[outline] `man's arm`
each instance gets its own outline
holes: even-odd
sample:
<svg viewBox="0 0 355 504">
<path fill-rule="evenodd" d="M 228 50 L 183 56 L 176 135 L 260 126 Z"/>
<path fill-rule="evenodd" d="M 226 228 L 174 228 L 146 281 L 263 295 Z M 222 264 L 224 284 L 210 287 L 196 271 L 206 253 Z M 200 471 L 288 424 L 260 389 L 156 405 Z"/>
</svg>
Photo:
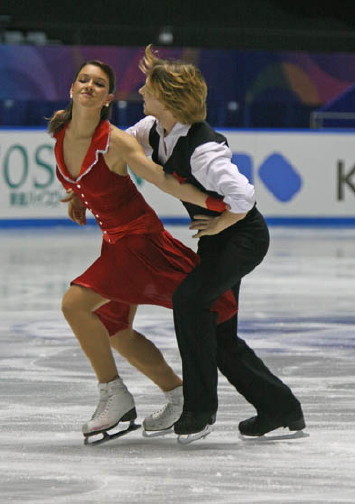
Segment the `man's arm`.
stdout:
<svg viewBox="0 0 355 504">
<path fill-rule="evenodd" d="M 196 179 L 207 189 L 215 191 L 223 196 L 223 200 L 229 208 L 220 215 L 215 217 L 200 215 L 195 215 L 189 229 L 199 230 L 193 237 L 200 238 L 201 236 L 217 234 L 244 218 L 255 203 L 255 192 L 254 187 L 250 184 L 245 176 L 240 173 L 236 165 L 231 162 L 232 154 L 230 150 L 226 145 L 213 142 L 209 142 L 198 147 L 193 154 L 191 158 L 191 162 L 192 172 Z"/>
<path fill-rule="evenodd" d="M 253 185 L 249 183 L 248 179 L 239 172 L 238 168 L 232 161 L 232 151 L 224 144 L 219 144 L 215 142 L 208 142 L 196 148 L 191 158 L 191 164 L 192 174 L 202 185 L 207 190 L 214 191 L 223 196 L 223 200 L 229 207 L 234 214 L 246 213 L 255 205 L 255 190 Z"/>
<path fill-rule="evenodd" d="M 151 129 L 155 122 L 155 118 L 152 116 L 147 116 L 142 119 L 136 123 L 125 130 L 126 133 L 134 137 L 142 147 L 144 151 L 147 156 L 151 156 L 153 151 L 153 150 L 149 142 L 149 136 Z"/>
</svg>

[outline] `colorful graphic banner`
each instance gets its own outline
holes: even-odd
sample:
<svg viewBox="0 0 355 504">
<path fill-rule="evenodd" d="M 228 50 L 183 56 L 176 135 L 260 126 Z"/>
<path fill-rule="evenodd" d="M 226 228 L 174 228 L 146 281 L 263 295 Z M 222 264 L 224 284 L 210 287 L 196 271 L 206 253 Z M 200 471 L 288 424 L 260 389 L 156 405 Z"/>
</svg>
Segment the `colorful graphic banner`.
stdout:
<svg viewBox="0 0 355 504">
<path fill-rule="evenodd" d="M 319 106 L 329 101 L 355 82 L 355 55 L 350 53 L 312 53 L 301 51 L 257 51 L 221 50 L 190 48 L 165 48 L 158 48 L 161 57 L 178 58 L 197 64 L 206 78 L 209 88 L 209 92 L 211 100 L 221 100 L 227 103 L 254 102 L 260 101 L 297 102 L 310 106 Z M 137 98 L 137 91 L 144 81 L 144 77 L 138 68 L 139 61 L 143 54 L 144 47 L 84 46 L 30 46 L 0 45 L 0 100 L 66 100 L 71 81 L 80 64 L 87 59 L 99 59 L 111 65 L 117 74 L 117 100 L 125 100 Z"/>
</svg>

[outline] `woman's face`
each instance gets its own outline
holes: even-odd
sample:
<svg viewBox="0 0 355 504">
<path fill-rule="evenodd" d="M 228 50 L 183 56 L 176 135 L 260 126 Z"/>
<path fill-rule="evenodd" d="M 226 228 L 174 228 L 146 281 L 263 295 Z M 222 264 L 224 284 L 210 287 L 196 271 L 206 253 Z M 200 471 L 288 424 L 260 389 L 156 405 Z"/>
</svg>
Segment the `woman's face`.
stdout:
<svg viewBox="0 0 355 504">
<path fill-rule="evenodd" d="M 82 106 L 92 108 L 98 108 L 100 109 L 104 106 L 108 106 L 113 98 L 113 94 L 109 92 L 109 79 L 105 72 L 99 67 L 95 65 L 88 64 L 81 69 L 75 81 L 71 87 L 71 95 L 73 102 Z"/>
</svg>

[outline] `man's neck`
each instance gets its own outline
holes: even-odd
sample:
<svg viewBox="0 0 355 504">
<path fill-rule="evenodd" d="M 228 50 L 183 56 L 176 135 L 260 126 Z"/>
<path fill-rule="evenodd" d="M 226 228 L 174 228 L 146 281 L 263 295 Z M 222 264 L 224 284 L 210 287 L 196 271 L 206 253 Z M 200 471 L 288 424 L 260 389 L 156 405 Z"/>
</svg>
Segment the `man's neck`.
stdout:
<svg viewBox="0 0 355 504">
<path fill-rule="evenodd" d="M 177 123 L 178 122 L 176 118 L 168 111 L 167 112 L 158 117 L 156 115 L 156 119 L 157 119 L 164 130 L 164 136 L 170 135 L 169 134 Z"/>
</svg>

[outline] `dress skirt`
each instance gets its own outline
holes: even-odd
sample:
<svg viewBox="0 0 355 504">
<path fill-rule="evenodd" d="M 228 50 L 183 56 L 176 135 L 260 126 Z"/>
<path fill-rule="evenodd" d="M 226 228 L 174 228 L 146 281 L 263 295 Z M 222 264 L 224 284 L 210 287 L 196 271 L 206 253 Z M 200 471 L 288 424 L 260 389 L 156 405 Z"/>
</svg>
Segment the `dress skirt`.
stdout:
<svg viewBox="0 0 355 504">
<path fill-rule="evenodd" d="M 81 275 L 70 282 L 90 289 L 110 301 L 95 312 L 111 335 L 130 326 L 128 320 L 130 305 L 156 305 L 172 309 L 172 295 L 177 287 L 191 270 L 199 263 L 199 256 L 178 240 L 173 237 L 165 230 L 159 233 L 147 234 L 127 234 L 113 244 L 103 240 L 100 257 Z M 212 311 L 218 311 L 218 320 L 221 322 L 230 318 L 236 311 L 236 303 L 232 293 L 228 292 L 214 304 Z"/>
</svg>

